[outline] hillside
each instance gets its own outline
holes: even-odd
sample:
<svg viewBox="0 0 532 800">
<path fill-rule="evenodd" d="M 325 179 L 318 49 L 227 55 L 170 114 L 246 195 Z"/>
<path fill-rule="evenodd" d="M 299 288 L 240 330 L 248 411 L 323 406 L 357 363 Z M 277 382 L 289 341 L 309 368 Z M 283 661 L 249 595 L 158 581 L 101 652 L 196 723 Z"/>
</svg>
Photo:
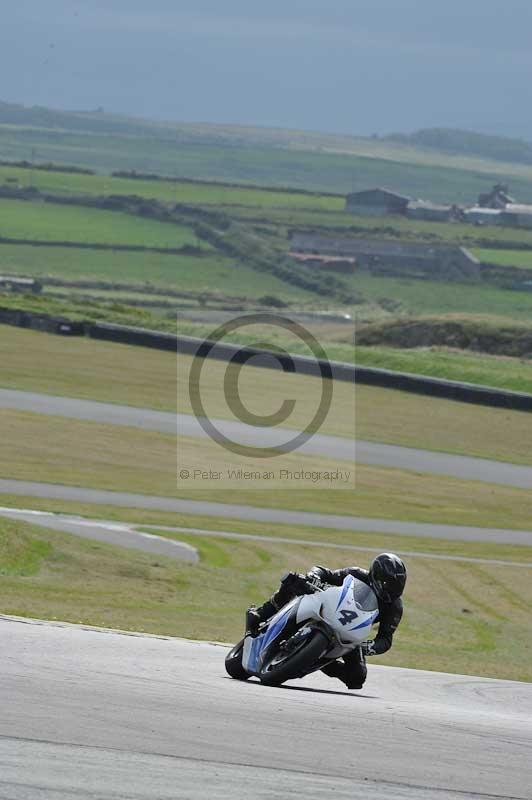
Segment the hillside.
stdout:
<svg viewBox="0 0 532 800">
<path fill-rule="evenodd" d="M 51 161 L 73 164 L 103 172 L 132 169 L 175 176 L 343 193 L 376 185 L 387 185 L 411 196 L 446 202 L 469 203 L 497 182 L 510 182 L 514 193 L 523 202 L 532 202 L 532 165 L 512 163 L 506 159 L 493 160 L 472 149 L 459 151 L 452 155 L 415 142 L 345 136 L 322 133 L 228 125 L 156 122 L 100 112 L 72 112 L 0 103 L 0 159 L 21 160 Z"/>
<path fill-rule="evenodd" d="M 497 161 L 511 162 L 532 165 L 532 143 L 522 140 L 483 134 L 477 132 L 443 128 L 422 129 L 409 134 L 392 134 L 384 138 L 390 141 L 432 149 L 440 152 L 485 158 Z"/>
</svg>

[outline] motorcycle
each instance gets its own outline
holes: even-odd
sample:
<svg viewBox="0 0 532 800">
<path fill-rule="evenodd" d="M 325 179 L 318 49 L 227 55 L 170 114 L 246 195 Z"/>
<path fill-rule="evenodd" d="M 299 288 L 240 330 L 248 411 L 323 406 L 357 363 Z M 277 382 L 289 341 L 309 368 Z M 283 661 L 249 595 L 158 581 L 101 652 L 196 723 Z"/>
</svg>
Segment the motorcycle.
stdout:
<svg viewBox="0 0 532 800">
<path fill-rule="evenodd" d="M 254 675 L 265 685 L 278 686 L 288 680 L 302 677 L 320 669 L 353 650 L 368 638 L 371 627 L 379 614 L 377 597 L 371 587 L 349 574 L 340 587 L 331 586 L 314 581 L 310 584 L 312 593 L 294 598 L 267 621 L 260 626 L 258 635 L 248 634 L 231 649 L 225 660 L 226 671 L 233 679 L 246 680 Z"/>
</svg>

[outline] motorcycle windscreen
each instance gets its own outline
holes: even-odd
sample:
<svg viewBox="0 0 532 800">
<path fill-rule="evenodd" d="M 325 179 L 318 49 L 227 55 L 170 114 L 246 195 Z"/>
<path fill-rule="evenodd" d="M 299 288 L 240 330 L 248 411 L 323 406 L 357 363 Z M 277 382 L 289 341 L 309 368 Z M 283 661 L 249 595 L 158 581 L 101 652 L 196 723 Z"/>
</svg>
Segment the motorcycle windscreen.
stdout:
<svg viewBox="0 0 532 800">
<path fill-rule="evenodd" d="M 370 612 L 378 610 L 378 601 L 374 592 L 370 586 L 355 578 L 352 585 L 353 596 L 356 605 L 361 611 Z"/>
</svg>

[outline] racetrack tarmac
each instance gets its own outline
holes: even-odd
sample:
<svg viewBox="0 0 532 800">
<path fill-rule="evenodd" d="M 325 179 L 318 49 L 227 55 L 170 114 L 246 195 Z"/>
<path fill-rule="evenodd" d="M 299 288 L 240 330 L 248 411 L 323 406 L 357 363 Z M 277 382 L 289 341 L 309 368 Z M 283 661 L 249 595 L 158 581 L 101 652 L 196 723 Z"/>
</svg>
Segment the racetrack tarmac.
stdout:
<svg viewBox="0 0 532 800">
<path fill-rule="evenodd" d="M 83 503 L 217 517 L 278 524 L 299 525 L 346 531 L 351 531 L 464 541 L 489 542 L 532 546 L 532 531 L 435 524 L 372 518 L 355 517 L 231 504 L 162 497 L 60 485 L 5 479 L 0 479 L 0 494 L 15 495 L 38 498 L 58 499 Z"/>
<path fill-rule="evenodd" d="M 368 681 L 363 691 L 347 693 L 341 684 L 318 673 L 278 689 L 234 681 L 224 675 L 225 648 L 202 643 L 86 629 L 0 617 L 3 668 L 0 672 L 0 797 L 12 800 L 97 800 L 204 800 L 250 797 L 284 800 L 289 797 L 388 800 L 530 799 L 532 795 L 532 684 L 520 683 L 370 665 Z"/>
<path fill-rule="evenodd" d="M 376 466 L 382 466 L 481 481 L 527 489 L 532 487 L 532 467 L 491 460 L 325 435 L 316 434 L 297 450 L 304 454 L 343 460 L 354 460 L 358 463 Z M 90 421 L 138 428 L 197 438 L 206 438 L 207 434 L 194 416 L 63 397 L 4 389 L 0 389 L 0 407 Z M 260 428 L 228 420 L 212 419 L 213 423 L 222 434 L 242 444 L 257 447 L 279 447 L 294 437 L 296 431 L 280 428 Z"/>
</svg>

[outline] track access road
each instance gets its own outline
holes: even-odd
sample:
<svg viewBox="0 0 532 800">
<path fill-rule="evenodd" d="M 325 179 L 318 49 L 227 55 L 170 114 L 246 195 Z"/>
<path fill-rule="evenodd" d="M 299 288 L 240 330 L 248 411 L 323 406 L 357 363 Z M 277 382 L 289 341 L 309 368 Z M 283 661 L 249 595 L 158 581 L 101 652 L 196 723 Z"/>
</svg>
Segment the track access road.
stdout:
<svg viewBox="0 0 532 800">
<path fill-rule="evenodd" d="M 320 800 L 330 795 L 340 800 L 362 797 L 372 800 L 492 800 L 496 798 L 530 800 L 532 784 L 532 684 L 520 683 L 370 665 L 367 685 L 361 692 L 343 692 L 340 684 L 320 674 L 277 688 L 233 681 L 224 674 L 224 647 L 188 641 L 84 629 L 74 626 L 0 618 L 3 661 L 0 673 L 0 796 L 10 800 L 45 799 L 108 800 L 225 799 L 232 797 Z"/>
</svg>

